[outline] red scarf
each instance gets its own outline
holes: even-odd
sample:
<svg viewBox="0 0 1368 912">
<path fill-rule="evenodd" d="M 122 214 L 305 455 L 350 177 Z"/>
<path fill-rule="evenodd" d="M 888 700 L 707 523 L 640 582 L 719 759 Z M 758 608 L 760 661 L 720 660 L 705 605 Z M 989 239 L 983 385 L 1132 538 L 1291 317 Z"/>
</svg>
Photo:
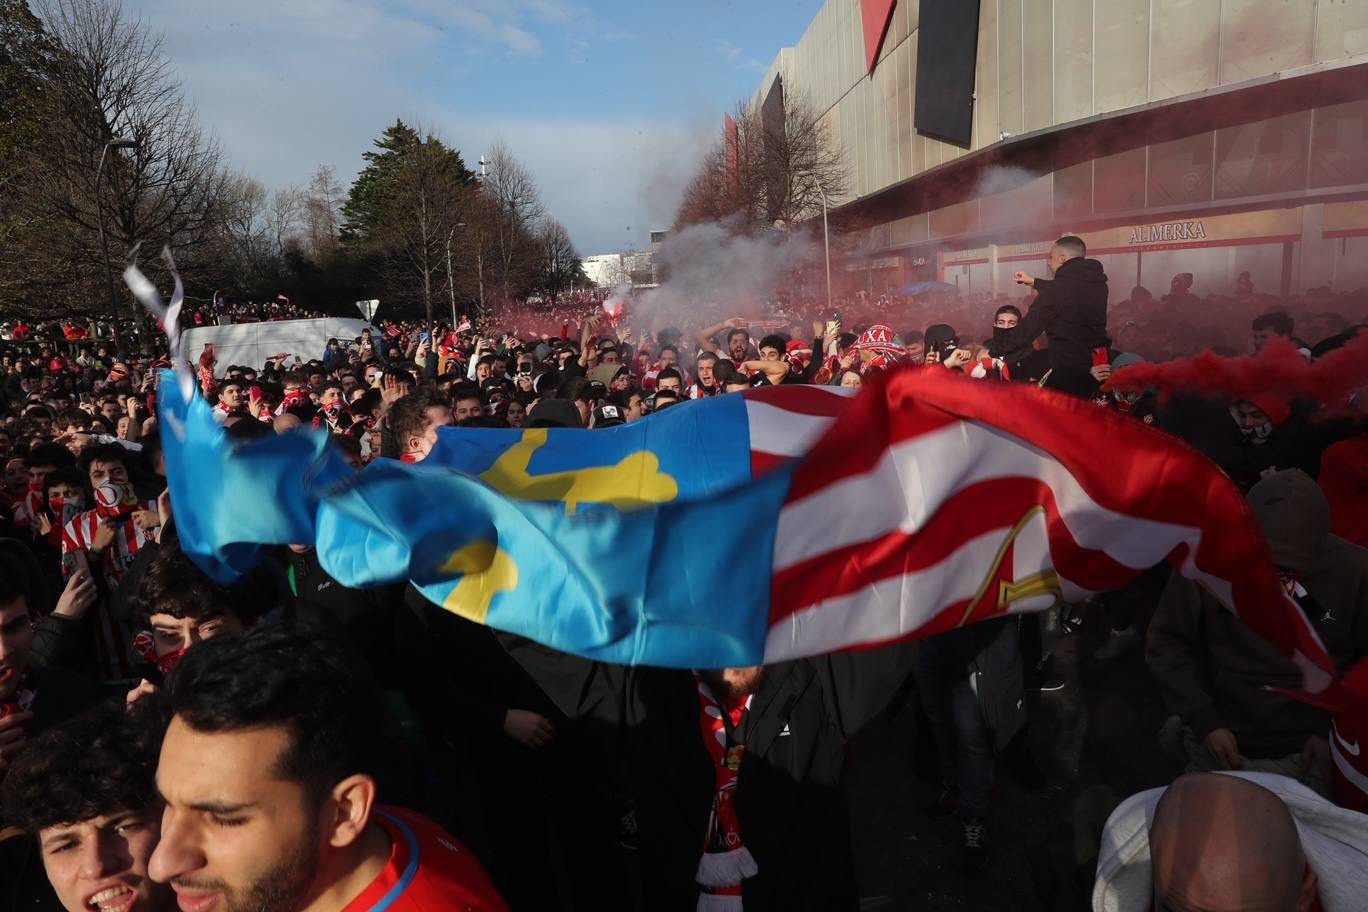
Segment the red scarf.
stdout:
<svg viewBox="0 0 1368 912">
<path fill-rule="evenodd" d="M 751 697 L 725 701 L 727 717 L 724 722 L 721 708 L 704 681 L 698 677 L 701 728 L 704 742 L 715 768 L 716 790 L 696 879 L 700 887 L 698 912 L 716 912 L 742 909 L 742 880 L 758 873 L 758 867 L 749 850 L 743 845 L 735 805 L 740 769 L 746 747 L 738 734 L 750 705 Z"/>
<path fill-rule="evenodd" d="M 0 702 L 0 720 L 27 710 L 32 707 L 36 693 L 26 688 L 26 678 L 21 678 L 18 686 L 10 698 Z M 27 736 L 32 726 L 32 720 L 20 726 Z"/>
<path fill-rule="evenodd" d="M 140 631 L 135 635 L 133 643 L 135 652 L 148 663 L 155 665 L 164 677 L 168 677 L 187 652 L 186 648 L 182 647 L 164 656 L 158 657 L 155 646 L 155 641 L 152 633 L 147 631 Z"/>
<path fill-rule="evenodd" d="M 311 404 L 311 397 L 307 391 L 299 390 L 293 390 L 285 393 L 281 403 L 276 410 L 277 415 L 283 414 L 293 408 L 303 405 Z"/>
<path fill-rule="evenodd" d="M 68 523 L 85 510 L 85 506 L 83 500 L 73 500 L 68 502 L 65 498 L 58 496 L 49 498 L 49 507 L 54 519 L 48 538 L 50 544 L 60 549 L 63 531 Z"/>
<path fill-rule="evenodd" d="M 208 344 L 199 358 L 199 374 L 200 384 L 204 395 L 209 398 L 216 389 L 218 385 L 214 375 L 215 357 L 212 344 Z"/>
</svg>

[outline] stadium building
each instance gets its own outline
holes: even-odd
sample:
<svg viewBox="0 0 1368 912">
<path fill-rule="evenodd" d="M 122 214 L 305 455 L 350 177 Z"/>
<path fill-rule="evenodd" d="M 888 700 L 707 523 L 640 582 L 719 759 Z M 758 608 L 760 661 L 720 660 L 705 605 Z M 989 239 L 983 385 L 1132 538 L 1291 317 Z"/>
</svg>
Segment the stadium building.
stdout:
<svg viewBox="0 0 1368 912">
<path fill-rule="evenodd" d="M 783 96 L 802 96 L 819 114 L 848 157 L 849 189 L 832 213 L 849 231 L 836 267 L 838 290 L 879 292 L 917 281 L 946 281 L 969 293 L 1010 290 L 1014 270 L 1039 271 L 1050 239 L 1066 231 L 1083 235 L 1111 278 L 1114 301 L 1138 284 L 1162 295 L 1176 272 L 1192 272 L 1196 294 L 1229 292 L 1244 271 L 1258 292 L 1292 293 L 1327 284 L 1338 291 L 1368 287 L 1368 0 L 868 0 L 827 0 L 795 47 L 781 50 L 756 92 L 762 109 L 783 110 Z"/>
</svg>

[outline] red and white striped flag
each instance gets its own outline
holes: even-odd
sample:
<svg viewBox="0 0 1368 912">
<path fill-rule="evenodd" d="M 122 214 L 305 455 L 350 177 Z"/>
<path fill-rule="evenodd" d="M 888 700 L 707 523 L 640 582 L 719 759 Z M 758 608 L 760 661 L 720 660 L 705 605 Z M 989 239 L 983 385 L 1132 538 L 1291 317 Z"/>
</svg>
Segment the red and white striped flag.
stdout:
<svg viewBox="0 0 1368 912">
<path fill-rule="evenodd" d="M 843 400 L 796 386 L 784 408 L 765 417 L 793 424 L 796 440 L 789 454 L 800 458 L 775 534 L 770 620 L 764 653 L 767 662 L 934 633 L 1006 613 L 1044 610 L 1059 597 L 1071 601 L 1120 588 L 1166 557 L 1296 662 L 1308 692 L 1321 692 L 1334 680 L 1335 668 L 1303 612 L 1284 594 L 1262 535 L 1237 488 L 1206 457 L 1158 430 L 1085 401 L 1025 385 L 983 383 L 935 369 L 905 368 L 872 377 L 859 397 Z M 830 423 L 809 447 L 815 420 Z M 808 415 L 794 416 L 801 398 Z M 810 413 L 837 412 L 835 420 Z"/>
</svg>

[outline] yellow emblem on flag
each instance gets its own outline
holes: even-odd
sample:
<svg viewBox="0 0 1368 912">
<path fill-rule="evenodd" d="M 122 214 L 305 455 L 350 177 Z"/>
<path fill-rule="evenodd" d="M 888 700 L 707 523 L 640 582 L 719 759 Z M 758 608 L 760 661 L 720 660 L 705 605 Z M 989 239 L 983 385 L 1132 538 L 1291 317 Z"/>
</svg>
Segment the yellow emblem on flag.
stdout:
<svg viewBox="0 0 1368 912">
<path fill-rule="evenodd" d="M 1018 580 L 1011 565 L 1013 551 L 1018 537 L 1033 517 L 1046 515 L 1045 507 L 1037 505 L 1030 508 L 1015 524 L 999 548 L 995 558 L 975 596 L 968 605 L 958 626 L 1008 613 L 1014 603 L 1037 596 L 1052 595 L 1057 601 L 1062 595 L 1062 584 L 1053 569 L 1046 569 Z"/>
<path fill-rule="evenodd" d="M 508 552 L 487 540 L 478 540 L 455 551 L 439 569 L 444 573 L 464 575 L 444 600 L 443 607 L 462 617 L 484 624 L 493 599 L 498 593 L 515 589 L 519 579 L 519 568 Z"/>
<path fill-rule="evenodd" d="M 530 474 L 529 467 L 533 454 L 548 442 L 548 428 L 527 429 L 519 442 L 501 454 L 492 466 L 479 477 L 493 488 L 510 497 L 523 500 L 564 502 L 571 514 L 580 503 L 606 504 L 622 508 L 638 507 L 670 501 L 678 496 L 679 490 L 676 478 L 660 471 L 660 460 L 655 453 L 643 450 L 629 454 L 614 465 L 589 467 L 537 475 Z"/>
</svg>

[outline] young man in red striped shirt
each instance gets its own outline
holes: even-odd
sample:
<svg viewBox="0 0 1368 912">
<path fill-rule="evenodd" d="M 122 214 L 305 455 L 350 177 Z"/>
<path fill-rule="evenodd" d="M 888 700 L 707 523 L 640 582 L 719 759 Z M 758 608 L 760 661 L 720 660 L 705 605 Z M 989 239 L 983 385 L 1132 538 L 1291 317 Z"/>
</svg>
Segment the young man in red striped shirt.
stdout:
<svg viewBox="0 0 1368 912">
<path fill-rule="evenodd" d="M 62 537 L 62 562 L 64 579 L 85 567 L 104 584 L 104 596 L 92 612 L 99 677 L 106 682 L 127 680 L 130 673 L 129 654 L 132 633 L 126 624 L 112 616 L 108 609 L 109 599 L 120 585 L 128 568 L 146 543 L 154 540 L 160 523 L 156 500 L 138 500 L 131 482 L 130 452 L 116 443 L 89 449 L 82 458 L 93 493 L 94 508 L 79 514 L 64 526 Z"/>
<path fill-rule="evenodd" d="M 413 811 L 379 805 L 374 771 L 379 757 L 381 694 L 363 666 L 338 643 L 301 627 L 273 624 L 199 644 L 180 662 L 166 692 L 172 717 L 162 745 L 156 783 L 165 802 L 160 841 L 147 866 L 152 879 L 171 884 L 182 912 L 234 912 L 259 909 L 287 912 L 430 912 L 450 910 L 501 912 L 507 908 L 477 859 L 439 827 Z"/>
</svg>

